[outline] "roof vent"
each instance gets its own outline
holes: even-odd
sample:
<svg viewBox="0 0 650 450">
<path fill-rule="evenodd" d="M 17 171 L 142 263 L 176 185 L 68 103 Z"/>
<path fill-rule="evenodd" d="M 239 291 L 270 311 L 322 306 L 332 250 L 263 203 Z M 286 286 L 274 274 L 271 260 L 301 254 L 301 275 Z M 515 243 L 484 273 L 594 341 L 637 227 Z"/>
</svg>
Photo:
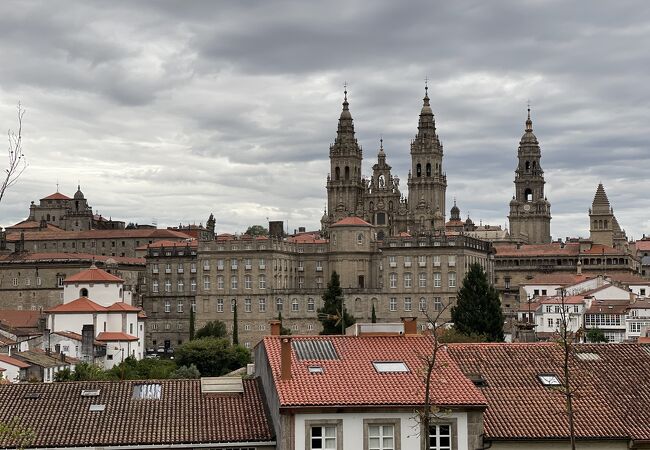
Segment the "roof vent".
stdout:
<svg viewBox="0 0 650 450">
<path fill-rule="evenodd" d="M 105 410 L 105 405 L 103 404 L 93 404 L 89 405 L 89 411 L 91 411 L 100 412 Z"/>
<path fill-rule="evenodd" d="M 324 372 L 324 368 L 321 366 L 309 366 L 308 369 L 309 373 L 312 374 L 323 374 Z"/>
<path fill-rule="evenodd" d="M 201 386 L 201 394 L 215 394 L 217 395 L 222 394 L 232 395 L 235 394 L 242 394 L 244 391 L 242 377 L 203 377 L 200 382 Z"/>
<path fill-rule="evenodd" d="M 376 371 L 380 373 L 402 373 L 409 372 L 409 370 L 405 363 L 401 361 L 373 361 L 373 365 Z"/>
<path fill-rule="evenodd" d="M 38 399 L 41 397 L 41 393 L 39 392 L 27 392 L 29 393 L 25 393 L 23 397 L 25 399 Z"/>
<path fill-rule="evenodd" d="M 85 389 L 81 391 L 81 397 L 95 397 L 99 396 L 100 392 L 100 390 L 99 389 L 93 390 L 87 389 Z"/>
<path fill-rule="evenodd" d="M 467 376 L 473 384 L 477 387 L 486 387 L 487 385 L 487 381 L 481 374 L 475 373 L 470 373 L 472 374 L 467 374 Z"/>
<path fill-rule="evenodd" d="M 133 385 L 133 391 L 132 400 L 157 400 L 161 399 L 162 392 L 162 388 L 161 384 L 155 383 L 150 383 L 146 384 L 137 384 Z"/>
<path fill-rule="evenodd" d="M 596 353 L 590 352 L 582 352 L 580 353 L 576 353 L 577 358 L 583 361 L 596 361 L 600 360 L 600 356 Z"/>
</svg>

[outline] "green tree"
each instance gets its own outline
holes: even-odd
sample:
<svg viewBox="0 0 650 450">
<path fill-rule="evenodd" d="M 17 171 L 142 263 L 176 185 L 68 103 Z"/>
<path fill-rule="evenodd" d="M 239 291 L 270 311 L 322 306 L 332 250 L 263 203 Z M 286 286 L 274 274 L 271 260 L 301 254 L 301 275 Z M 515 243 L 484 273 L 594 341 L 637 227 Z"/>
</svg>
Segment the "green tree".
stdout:
<svg viewBox="0 0 650 450">
<path fill-rule="evenodd" d="M 195 321 L 194 304 L 192 304 L 190 308 L 189 315 L 190 313 L 189 324 L 189 338 L 190 340 L 194 339 L 195 331 Z"/>
<path fill-rule="evenodd" d="M 451 309 L 451 318 L 457 331 L 468 336 L 474 335 L 484 335 L 489 342 L 500 342 L 504 340 L 503 329 L 504 318 L 501 308 L 498 292 L 488 281 L 487 277 L 481 265 L 476 263 L 471 264 L 458 293 L 456 305 Z"/>
<path fill-rule="evenodd" d="M 190 366 L 183 366 L 179 367 L 174 371 L 170 374 L 169 378 L 174 379 L 197 379 L 201 377 L 201 375 L 199 371 L 195 365 L 191 364 Z"/>
<path fill-rule="evenodd" d="M 323 328 L 320 335 L 327 335 L 344 334 L 344 328 L 356 323 L 354 317 L 347 313 L 344 307 L 344 299 L 342 290 L 340 286 L 340 279 L 338 274 L 334 271 L 332 274 L 323 297 L 324 302 L 323 307 L 318 309 L 318 317 L 322 324 Z"/>
<path fill-rule="evenodd" d="M 269 232 L 268 229 L 260 225 L 251 225 L 253 226 L 249 226 L 245 233 L 246 234 L 252 236 L 268 236 Z"/>
<path fill-rule="evenodd" d="M 232 299 L 233 305 L 233 313 L 232 344 L 236 346 L 239 342 L 238 337 L 238 322 L 237 307 L 237 303 L 236 299 Z"/>
<path fill-rule="evenodd" d="M 437 335 L 438 341 L 441 343 L 470 343 L 487 342 L 487 339 L 485 335 L 472 334 L 469 335 L 461 333 L 453 327 L 448 328 L 440 329 Z"/>
<path fill-rule="evenodd" d="M 608 341 L 603 330 L 598 328 L 591 328 L 587 330 L 586 337 L 588 341 L 588 342 L 595 343 L 607 343 Z"/>
<path fill-rule="evenodd" d="M 74 381 L 74 372 L 68 367 L 64 367 L 66 368 L 62 369 L 55 373 L 54 380 L 56 382 Z"/>
<path fill-rule="evenodd" d="M 201 376 L 220 376 L 242 367 L 251 362 L 251 358 L 250 351 L 244 347 L 239 345 L 232 345 L 227 338 L 206 337 L 190 341 L 178 347 L 175 352 L 176 361 L 179 366 L 189 366 L 194 364 L 201 374 Z"/>
<path fill-rule="evenodd" d="M 278 320 L 280 323 L 280 334 L 283 335 L 291 335 L 292 333 L 290 329 L 288 328 L 283 326 L 283 320 L 281 312 L 279 310 L 278 315 Z"/>
<path fill-rule="evenodd" d="M 377 319 L 375 305 L 373 302 L 372 306 L 371 315 L 371 323 L 376 323 L 377 321 Z"/>
<path fill-rule="evenodd" d="M 175 361 L 166 359 L 148 358 L 137 360 L 131 356 L 123 361 L 106 372 L 106 376 L 111 379 L 125 380 L 130 379 L 164 379 L 169 378 L 171 373 L 177 368 Z"/>
<path fill-rule="evenodd" d="M 107 379 L 107 374 L 98 366 L 90 363 L 84 362 L 76 364 L 75 369 L 73 373 L 73 381 L 86 381 L 103 380 Z"/>
<path fill-rule="evenodd" d="M 228 336 L 227 329 L 225 323 L 217 320 L 209 322 L 204 326 L 195 332 L 194 339 L 198 339 L 206 337 L 215 337 L 219 338 Z"/>
</svg>

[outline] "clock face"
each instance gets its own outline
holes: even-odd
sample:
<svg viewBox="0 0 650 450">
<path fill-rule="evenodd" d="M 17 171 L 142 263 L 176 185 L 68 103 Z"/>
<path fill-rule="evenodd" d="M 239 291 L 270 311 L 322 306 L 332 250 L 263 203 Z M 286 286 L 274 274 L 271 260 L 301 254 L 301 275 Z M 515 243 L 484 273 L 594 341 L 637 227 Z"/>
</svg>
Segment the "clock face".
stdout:
<svg viewBox="0 0 650 450">
<path fill-rule="evenodd" d="M 524 210 L 528 212 L 528 210 L 529 212 L 531 208 L 530 204 L 525 204 L 523 208 Z"/>
</svg>

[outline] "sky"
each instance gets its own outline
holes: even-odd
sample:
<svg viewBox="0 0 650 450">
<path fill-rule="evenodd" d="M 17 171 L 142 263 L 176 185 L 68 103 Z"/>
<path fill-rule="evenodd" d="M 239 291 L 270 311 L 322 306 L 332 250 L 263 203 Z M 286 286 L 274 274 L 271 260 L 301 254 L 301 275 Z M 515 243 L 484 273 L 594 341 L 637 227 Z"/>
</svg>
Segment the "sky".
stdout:
<svg viewBox="0 0 650 450">
<path fill-rule="evenodd" d="M 0 226 L 9 226 L 27 217 L 30 203 L 57 191 L 73 196 L 78 184 L 95 211 L 115 219 L 162 227 L 204 222 L 214 212 L 218 232 L 244 232 L 249 225 L 283 219 L 290 230 L 303 226 L 316 230 L 325 205 L 329 146 L 334 140 L 346 82 L 357 138 L 364 151 L 364 174 L 369 175 L 382 137 L 388 161 L 406 191 L 410 142 L 415 135 L 426 80 L 444 155 L 448 209 L 455 197 L 464 219 L 468 213 L 475 222 L 506 226 L 519 144 L 530 101 L 534 131 L 540 141 L 547 197 L 551 204 L 553 237 L 588 236 L 588 210 L 599 182 L 603 183 L 621 227 L 634 239 L 650 232 L 650 151 L 648 140 L 650 109 L 650 1 L 427 0 L 398 2 L 393 0 L 305 2 L 263 1 L 96 1 L 46 1 L 2 1 L 0 19 L 0 51 L 4 58 L 0 75 L 0 128 L 15 130 L 17 102 L 24 106 L 23 140 L 29 167 L 0 203 Z"/>
</svg>

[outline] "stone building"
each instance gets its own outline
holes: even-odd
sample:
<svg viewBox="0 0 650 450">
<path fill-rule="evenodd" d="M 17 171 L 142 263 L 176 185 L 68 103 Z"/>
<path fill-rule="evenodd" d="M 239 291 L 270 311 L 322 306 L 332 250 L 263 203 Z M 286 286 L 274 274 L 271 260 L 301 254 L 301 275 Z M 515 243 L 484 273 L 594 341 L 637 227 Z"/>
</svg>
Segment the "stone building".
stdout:
<svg viewBox="0 0 650 450">
<path fill-rule="evenodd" d="M 628 241 L 624 230 L 621 229 L 615 216 L 603 186 L 602 183 L 599 183 L 593 201 L 592 206 L 589 210 L 590 228 L 590 238 L 594 243 L 616 248 L 622 250 L 628 250 Z"/>
<path fill-rule="evenodd" d="M 402 232 L 427 232 L 444 227 L 446 176 L 442 168 L 443 148 L 436 131 L 435 121 L 426 87 L 418 124 L 418 131 L 411 144 L 411 170 L 408 177 L 408 201 L 401 193 L 399 187 L 400 179 L 392 174 L 382 142 L 373 169 L 372 176 L 368 179 L 362 177 L 362 150 L 356 139 L 353 121 L 349 108 L 346 90 L 334 145 L 330 145 L 330 173 L 327 178 L 328 207 L 321 220 L 322 230 L 327 235 L 331 226 L 346 217 L 354 216 L 374 225 L 379 240 L 387 236 L 395 236 Z"/>
</svg>

